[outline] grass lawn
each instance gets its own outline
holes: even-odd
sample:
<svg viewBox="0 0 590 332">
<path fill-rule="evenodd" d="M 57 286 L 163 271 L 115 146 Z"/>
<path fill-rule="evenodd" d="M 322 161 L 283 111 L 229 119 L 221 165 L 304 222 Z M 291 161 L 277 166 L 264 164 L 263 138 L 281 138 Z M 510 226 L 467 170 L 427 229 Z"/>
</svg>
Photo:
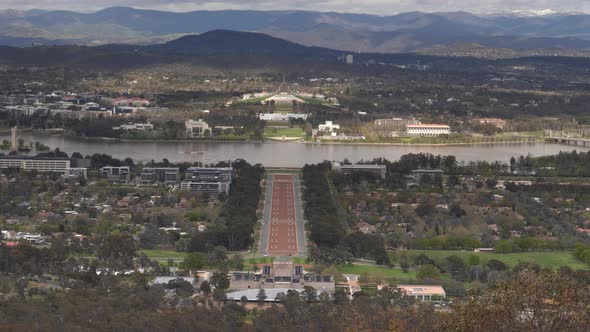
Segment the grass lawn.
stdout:
<svg viewBox="0 0 590 332">
<path fill-rule="evenodd" d="M 378 287 L 374 287 L 362 286 L 361 289 L 370 296 L 376 296 L 378 291 L 377 288 Z"/>
<path fill-rule="evenodd" d="M 262 104 L 263 101 L 270 97 L 270 95 L 269 95 L 261 97 L 243 100 L 239 100 L 238 103 L 247 104 L 254 104 L 258 105 Z"/>
<path fill-rule="evenodd" d="M 306 135 L 304 130 L 298 127 L 292 128 L 273 128 L 267 127 L 264 131 L 264 136 L 267 137 L 274 137 L 297 138 L 305 138 Z"/>
<path fill-rule="evenodd" d="M 351 274 L 360 275 L 363 273 L 383 273 L 385 278 L 389 278 L 406 279 L 415 278 L 415 272 L 411 271 L 410 270 L 407 274 L 400 269 L 395 269 L 384 267 L 368 265 L 354 264 L 348 264 L 337 267 L 344 274 Z"/>
<path fill-rule="evenodd" d="M 183 252 L 179 252 L 172 250 L 140 250 L 139 252 L 147 255 L 150 259 L 155 260 L 159 262 L 166 262 L 171 259 L 177 262 L 183 261 L 187 253 Z"/>
<path fill-rule="evenodd" d="M 572 252 L 529 252 L 505 254 L 491 253 L 477 253 L 469 251 L 428 250 L 410 250 L 396 253 L 399 254 L 404 253 L 409 256 L 416 255 L 423 253 L 429 257 L 436 261 L 443 260 L 447 257 L 452 255 L 456 255 L 462 258 L 466 261 L 470 255 L 477 255 L 483 265 L 490 259 L 497 259 L 512 267 L 520 262 L 532 262 L 537 264 L 543 268 L 550 268 L 554 269 L 563 266 L 567 266 L 573 269 L 589 269 L 590 267 L 574 258 Z"/>
</svg>

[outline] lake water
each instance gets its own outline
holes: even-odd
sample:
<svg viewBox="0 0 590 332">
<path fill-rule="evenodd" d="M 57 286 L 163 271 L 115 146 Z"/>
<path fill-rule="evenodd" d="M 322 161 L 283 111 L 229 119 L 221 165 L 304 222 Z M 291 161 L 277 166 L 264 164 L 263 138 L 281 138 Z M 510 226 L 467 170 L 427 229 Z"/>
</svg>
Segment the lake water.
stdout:
<svg viewBox="0 0 590 332">
<path fill-rule="evenodd" d="M 353 162 L 381 157 L 391 160 L 396 160 L 404 154 L 413 153 L 431 153 L 437 155 L 455 155 L 459 161 L 509 161 L 510 157 L 530 154 L 534 156 L 554 155 L 562 151 L 585 151 L 589 149 L 567 145 L 536 143 L 439 146 L 332 145 L 324 144 L 307 144 L 295 142 L 267 142 L 261 143 L 223 142 L 127 142 L 103 140 L 91 140 L 52 135 L 24 133 L 19 136 L 27 143 L 37 141 L 49 146 L 53 149 L 57 147 L 68 153 L 79 152 L 84 155 L 104 153 L 120 159 L 130 157 L 136 161 L 161 160 L 165 158 L 172 162 L 187 161 L 191 162 L 200 161 L 211 162 L 241 158 L 251 163 L 259 163 L 269 167 L 300 167 L 307 163 L 315 163 L 327 160 L 342 160 L 346 158 Z M 4 135 L 0 140 L 9 140 L 10 136 Z"/>
</svg>

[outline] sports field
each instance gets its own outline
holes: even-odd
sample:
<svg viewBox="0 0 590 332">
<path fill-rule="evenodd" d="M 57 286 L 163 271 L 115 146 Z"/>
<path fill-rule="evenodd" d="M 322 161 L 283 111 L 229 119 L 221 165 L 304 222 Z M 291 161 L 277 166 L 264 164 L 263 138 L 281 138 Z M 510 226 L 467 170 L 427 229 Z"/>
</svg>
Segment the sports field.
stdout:
<svg viewBox="0 0 590 332">
<path fill-rule="evenodd" d="M 477 253 L 469 251 L 435 250 L 408 250 L 406 251 L 398 251 L 394 253 L 397 255 L 404 254 L 409 256 L 418 255 L 422 253 L 436 261 L 442 261 L 447 257 L 453 255 L 459 256 L 466 261 L 472 255 L 479 257 L 481 264 L 485 264 L 489 259 L 496 259 L 502 261 L 511 268 L 520 262 L 531 262 L 537 264 L 543 268 L 550 268 L 554 269 L 563 266 L 567 266 L 573 269 L 590 269 L 590 266 L 581 262 L 574 258 L 572 253 L 567 251 L 549 252 L 529 252 L 505 254 L 491 253 Z"/>
</svg>

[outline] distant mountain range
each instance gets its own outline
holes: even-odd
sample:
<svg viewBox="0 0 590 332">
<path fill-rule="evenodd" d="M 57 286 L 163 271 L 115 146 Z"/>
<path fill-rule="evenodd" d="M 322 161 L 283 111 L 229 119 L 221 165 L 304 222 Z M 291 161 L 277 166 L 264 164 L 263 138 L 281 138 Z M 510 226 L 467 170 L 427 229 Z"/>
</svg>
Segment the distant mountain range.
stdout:
<svg viewBox="0 0 590 332">
<path fill-rule="evenodd" d="M 192 35 L 219 29 L 256 32 L 260 32 L 303 45 L 358 52 L 379 52 L 384 53 L 407 52 L 459 43 L 475 44 L 494 48 L 527 49 L 555 48 L 585 50 L 590 48 L 590 15 L 574 14 L 522 15 L 518 13 L 509 13 L 490 15 L 476 15 L 464 12 L 434 13 L 410 12 L 392 16 L 380 16 L 360 14 L 346 14 L 329 12 L 289 11 L 199 11 L 180 13 L 136 9 L 125 7 L 113 7 L 89 14 L 66 11 L 46 11 L 42 10 L 20 11 L 0 11 L 0 44 L 14 46 L 29 46 L 33 44 L 82 44 L 86 45 L 119 44 L 154 44 L 173 40 L 185 35 Z"/>
</svg>

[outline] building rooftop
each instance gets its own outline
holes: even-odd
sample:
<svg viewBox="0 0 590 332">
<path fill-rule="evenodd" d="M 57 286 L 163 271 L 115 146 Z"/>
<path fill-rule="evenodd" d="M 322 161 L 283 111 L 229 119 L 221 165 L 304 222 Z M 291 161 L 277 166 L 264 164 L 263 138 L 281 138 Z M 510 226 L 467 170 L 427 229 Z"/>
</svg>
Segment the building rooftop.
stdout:
<svg viewBox="0 0 590 332">
<path fill-rule="evenodd" d="M 446 293 L 441 285 L 397 285 L 397 289 L 398 288 L 410 296 L 431 295 L 437 295 L 444 296 Z"/>
<path fill-rule="evenodd" d="M 0 159 L 9 160 L 7 159 L 14 160 L 20 160 L 18 159 L 27 160 L 69 160 L 69 158 L 61 157 L 45 157 L 41 156 L 39 157 L 35 156 L 17 155 L 8 155 L 6 156 L 0 156 Z"/>
<path fill-rule="evenodd" d="M 198 171 L 231 171 L 234 169 L 231 167 L 191 167 L 186 170 L 188 171 L 193 171 L 191 172 Z"/>
<path fill-rule="evenodd" d="M 233 292 L 227 294 L 227 300 L 233 300 L 237 301 L 241 299 L 244 295 L 249 301 L 257 301 L 257 296 L 260 289 L 249 289 L 245 290 Z M 264 289 L 267 297 L 265 301 L 268 302 L 275 302 L 278 294 L 282 293 L 286 295 L 291 288 L 267 288 L 269 289 Z M 294 289 L 298 292 L 300 290 Z"/>
<path fill-rule="evenodd" d="M 408 123 L 407 128 L 449 128 L 451 127 L 447 125 L 437 124 L 409 124 Z"/>
</svg>

